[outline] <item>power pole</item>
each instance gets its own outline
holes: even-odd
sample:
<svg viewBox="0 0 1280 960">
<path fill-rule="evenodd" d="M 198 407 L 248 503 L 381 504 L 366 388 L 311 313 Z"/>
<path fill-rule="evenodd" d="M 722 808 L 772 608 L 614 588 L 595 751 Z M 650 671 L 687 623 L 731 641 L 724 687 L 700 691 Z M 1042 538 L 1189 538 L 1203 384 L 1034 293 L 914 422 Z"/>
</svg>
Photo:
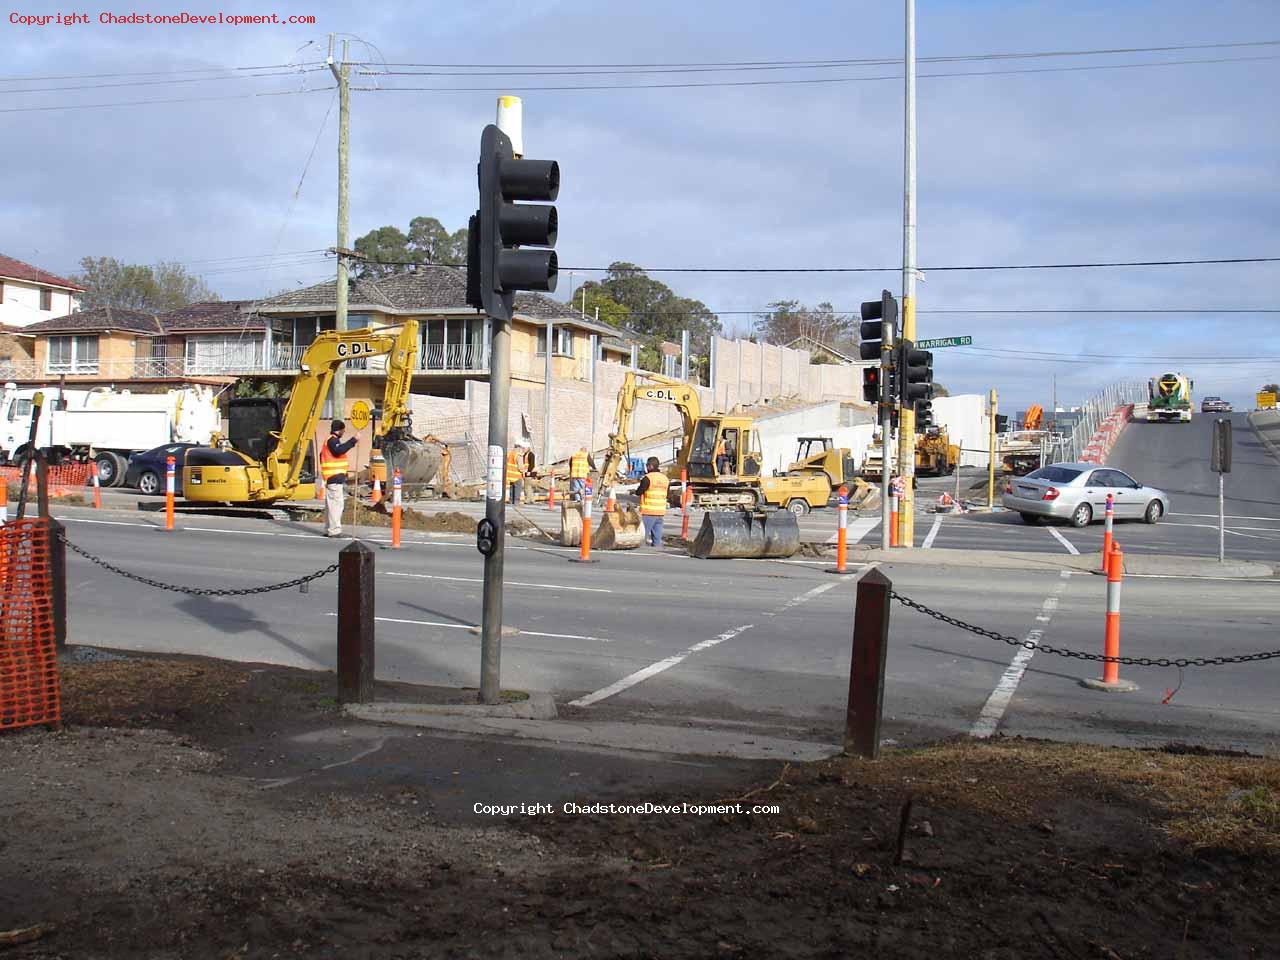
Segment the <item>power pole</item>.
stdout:
<svg viewBox="0 0 1280 960">
<path fill-rule="evenodd" d="M 553 380 L 552 347 L 554 331 L 554 322 L 548 318 L 545 325 L 546 347 L 545 360 L 543 425 L 543 460 L 544 466 L 549 466 L 552 462 L 552 386 Z"/>
<path fill-rule="evenodd" d="M 902 317 L 902 338 L 916 341 L 915 296 L 917 267 L 916 254 L 916 110 L 915 13 L 914 0 L 905 0 L 905 114 L 903 292 L 901 309 Z M 899 474 L 904 480 L 902 496 L 899 507 L 899 544 L 907 550 L 913 547 L 914 527 L 915 412 L 912 406 L 904 403 L 899 415 Z"/>
<path fill-rule="evenodd" d="M 992 387 L 989 396 L 990 415 L 989 434 L 988 499 L 988 508 L 994 508 L 995 472 L 995 466 L 997 447 L 997 423 L 998 401 L 997 391 Z"/>
<path fill-rule="evenodd" d="M 349 41 L 342 40 L 342 63 L 336 66 L 333 59 L 334 35 L 330 33 L 328 65 L 338 83 L 339 99 L 338 174 L 337 246 L 337 269 L 335 299 L 335 329 L 340 332 L 347 329 L 348 307 L 348 264 L 345 252 L 348 247 L 349 217 L 349 134 L 350 104 L 349 89 L 350 67 L 348 60 Z M 334 416 L 341 419 L 345 410 L 346 388 L 346 364 L 339 364 L 334 374 L 332 391 Z"/>
</svg>

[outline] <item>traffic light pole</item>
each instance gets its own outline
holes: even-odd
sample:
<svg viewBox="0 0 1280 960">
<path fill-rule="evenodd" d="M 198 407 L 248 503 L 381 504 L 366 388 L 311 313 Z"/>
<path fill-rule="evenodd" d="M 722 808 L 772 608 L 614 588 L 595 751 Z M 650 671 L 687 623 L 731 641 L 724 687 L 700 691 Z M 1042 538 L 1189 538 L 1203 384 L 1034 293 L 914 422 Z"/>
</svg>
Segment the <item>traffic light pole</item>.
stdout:
<svg viewBox="0 0 1280 960">
<path fill-rule="evenodd" d="M 886 366 L 892 362 L 892 346 L 894 335 L 893 324 L 886 319 L 881 324 L 882 348 L 881 371 L 880 381 L 882 400 L 880 407 L 882 447 L 881 506 L 881 550 L 890 550 L 891 538 L 890 526 L 891 518 L 890 491 L 891 487 L 892 465 L 890 460 L 891 406 L 893 402 L 888 386 L 890 380 Z"/>
<path fill-rule="evenodd" d="M 916 338 L 915 309 L 915 291 L 917 275 L 916 250 L 916 72 L 915 49 L 915 0 L 905 0 L 905 51 L 904 210 L 902 337 L 914 342 Z M 899 544 L 908 549 L 913 546 L 914 526 L 915 414 L 912 404 L 903 404 L 899 414 L 899 474 L 904 480 L 902 497 L 899 506 Z"/>
<path fill-rule="evenodd" d="M 508 447 L 511 325 L 509 321 L 494 318 L 491 322 L 491 342 L 488 451 L 485 517 L 495 531 L 493 550 L 485 558 L 483 575 L 480 700 L 490 704 L 500 702 L 500 677 L 505 539 L 506 452 Z"/>
</svg>

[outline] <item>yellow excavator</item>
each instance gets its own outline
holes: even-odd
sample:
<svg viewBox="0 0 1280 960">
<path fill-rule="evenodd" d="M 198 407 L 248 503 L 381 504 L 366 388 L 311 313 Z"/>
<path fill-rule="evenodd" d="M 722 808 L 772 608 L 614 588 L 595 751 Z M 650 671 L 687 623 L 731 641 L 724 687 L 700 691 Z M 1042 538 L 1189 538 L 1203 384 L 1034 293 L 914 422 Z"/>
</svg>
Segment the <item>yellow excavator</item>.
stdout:
<svg viewBox="0 0 1280 960">
<path fill-rule="evenodd" d="M 672 471 L 676 480 L 687 469 L 691 507 L 707 511 L 689 553 L 697 558 L 758 558 L 789 557 L 799 550 L 800 538 L 795 516 L 768 499 L 765 492 L 759 436 L 753 419 L 745 416 L 702 416 L 696 388 L 683 381 L 648 372 L 628 372 L 619 392 L 614 431 L 599 477 L 597 498 L 616 482 L 620 467 L 627 461 L 632 418 L 636 403 L 642 400 L 674 405 L 682 418 L 682 440 Z M 604 515 L 593 544 L 605 549 L 638 545 L 641 540 L 639 515 L 625 507 Z"/>
<path fill-rule="evenodd" d="M 320 333 L 304 353 L 287 402 L 266 398 L 234 398 L 229 401 L 227 446 L 192 448 L 187 452 L 183 472 L 183 496 L 188 502 L 263 505 L 285 500 L 307 500 L 315 498 L 314 485 L 303 481 L 304 466 L 312 459 L 312 440 L 337 367 L 349 361 L 387 355 L 384 400 L 375 445 L 381 445 L 389 469 L 400 469 L 403 483 L 430 483 L 442 463 L 439 446 L 412 437 L 408 396 L 418 348 L 418 322 L 411 319 L 395 326 Z"/>
</svg>

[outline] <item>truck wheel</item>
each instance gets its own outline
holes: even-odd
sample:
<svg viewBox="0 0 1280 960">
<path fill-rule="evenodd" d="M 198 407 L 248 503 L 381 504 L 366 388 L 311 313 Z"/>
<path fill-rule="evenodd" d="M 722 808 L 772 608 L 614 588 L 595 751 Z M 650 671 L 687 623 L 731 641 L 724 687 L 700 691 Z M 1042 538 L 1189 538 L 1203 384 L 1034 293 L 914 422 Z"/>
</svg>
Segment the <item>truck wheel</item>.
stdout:
<svg viewBox="0 0 1280 960">
<path fill-rule="evenodd" d="M 787 509 L 798 517 L 806 515 L 811 511 L 808 502 L 800 498 L 793 498 L 787 504 Z"/>
<path fill-rule="evenodd" d="M 108 450 L 97 454 L 95 459 L 97 464 L 100 487 L 110 487 L 118 485 L 121 481 L 120 459 Z"/>
</svg>

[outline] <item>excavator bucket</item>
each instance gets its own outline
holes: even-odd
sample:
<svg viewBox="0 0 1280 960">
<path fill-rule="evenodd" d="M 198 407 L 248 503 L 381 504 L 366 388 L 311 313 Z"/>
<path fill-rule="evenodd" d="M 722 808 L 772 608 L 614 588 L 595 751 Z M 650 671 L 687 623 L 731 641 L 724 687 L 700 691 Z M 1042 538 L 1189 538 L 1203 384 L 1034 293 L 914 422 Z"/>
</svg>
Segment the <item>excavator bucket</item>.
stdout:
<svg viewBox="0 0 1280 960">
<path fill-rule="evenodd" d="M 756 513 L 744 511 L 709 511 L 705 513 L 699 532 L 689 548 L 690 556 L 700 559 L 739 558 L 757 559 L 790 557 L 800 549 L 800 534 L 796 516 L 789 511 L 779 510 L 766 513 Z"/>
<path fill-rule="evenodd" d="M 622 550 L 638 548 L 643 542 L 644 536 L 642 524 L 638 510 L 620 505 L 616 510 L 599 513 L 598 526 L 594 527 L 591 540 L 592 548 L 604 550 Z"/>
<path fill-rule="evenodd" d="M 386 443 L 382 448 L 389 479 L 395 469 L 400 469 L 402 482 L 406 485 L 428 485 L 434 480 L 442 462 L 442 455 L 439 446 L 433 443 L 410 438 L 397 440 Z"/>
</svg>

